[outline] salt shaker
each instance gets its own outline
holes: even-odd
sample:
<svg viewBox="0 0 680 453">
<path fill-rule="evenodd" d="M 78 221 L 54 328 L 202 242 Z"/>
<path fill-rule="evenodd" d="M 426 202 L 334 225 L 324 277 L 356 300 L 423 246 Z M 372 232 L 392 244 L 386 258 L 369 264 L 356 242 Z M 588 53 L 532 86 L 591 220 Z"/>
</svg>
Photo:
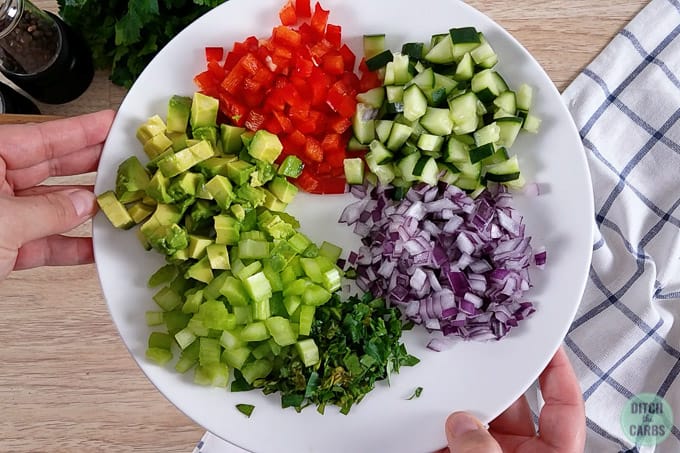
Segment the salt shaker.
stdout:
<svg viewBox="0 0 680 453">
<path fill-rule="evenodd" d="M 81 95 L 90 85 L 94 73 L 91 53 L 81 37 L 57 16 L 49 12 L 40 9 L 27 0 L 0 0 L 0 70 L 5 76 L 28 94 L 38 101 L 51 104 L 59 104 L 71 101 Z"/>
</svg>

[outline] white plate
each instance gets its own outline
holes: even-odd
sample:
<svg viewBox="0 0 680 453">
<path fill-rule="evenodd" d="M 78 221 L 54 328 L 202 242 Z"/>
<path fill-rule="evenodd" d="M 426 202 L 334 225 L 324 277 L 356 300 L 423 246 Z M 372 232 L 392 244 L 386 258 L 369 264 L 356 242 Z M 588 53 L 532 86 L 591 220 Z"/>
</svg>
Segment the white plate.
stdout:
<svg viewBox="0 0 680 453">
<path fill-rule="evenodd" d="M 489 422 L 525 391 L 543 369 L 566 334 L 582 294 L 591 258 L 592 194 L 588 170 L 579 136 L 557 90 L 540 66 L 514 38 L 484 15 L 457 0 L 325 0 L 322 4 L 331 11 L 329 22 L 342 26 L 344 40 L 360 56 L 362 34 L 386 33 L 388 47 L 398 50 L 404 41 L 427 41 L 431 35 L 459 26 L 474 26 L 483 31 L 500 56 L 499 70 L 513 88 L 526 81 L 535 87 L 536 112 L 544 121 L 539 135 L 522 134 L 514 146 L 527 177 L 547 189 L 541 197 L 517 197 L 517 208 L 523 213 L 534 245 L 545 245 L 549 255 L 547 268 L 533 273 L 535 285 L 527 297 L 536 302 L 537 312 L 500 343 L 459 343 L 447 352 L 437 353 L 425 349 L 426 335 L 419 328 L 404 337 L 410 352 L 421 358 L 421 363 L 394 376 L 389 387 L 381 384 L 345 417 L 330 407 L 323 416 L 310 407 L 300 413 L 281 409 L 278 395 L 265 397 L 258 391 L 232 394 L 222 389 L 211 389 L 192 384 L 192 372 L 181 376 L 169 367 L 158 367 L 144 359 L 149 328 L 144 323 L 144 311 L 157 309 L 145 284 L 149 275 L 163 263 L 159 255 L 142 251 L 133 232 L 115 231 L 100 213 L 93 222 L 97 265 L 104 294 L 120 335 L 145 374 L 173 404 L 209 431 L 238 446 L 256 452 L 313 451 L 336 452 L 427 452 L 445 445 L 444 420 L 453 410 L 467 410 Z M 195 90 L 192 77 L 204 69 L 203 46 L 230 46 L 250 35 L 269 36 L 284 0 L 230 0 L 189 26 L 158 54 L 129 92 L 121 106 L 104 149 L 96 185 L 97 193 L 113 188 L 117 165 L 132 153 L 145 157 L 133 134 L 139 124 L 153 114 L 165 115 L 167 99 L 173 94 L 191 95 Z M 348 250 L 358 242 L 349 230 L 335 222 L 349 197 L 300 195 L 289 209 L 300 218 L 302 229 L 317 241 L 330 238 Z M 256 409 L 249 420 L 234 408 L 237 403 L 255 403 Z M 425 388 L 420 399 L 406 399 L 418 385 Z"/>
</svg>

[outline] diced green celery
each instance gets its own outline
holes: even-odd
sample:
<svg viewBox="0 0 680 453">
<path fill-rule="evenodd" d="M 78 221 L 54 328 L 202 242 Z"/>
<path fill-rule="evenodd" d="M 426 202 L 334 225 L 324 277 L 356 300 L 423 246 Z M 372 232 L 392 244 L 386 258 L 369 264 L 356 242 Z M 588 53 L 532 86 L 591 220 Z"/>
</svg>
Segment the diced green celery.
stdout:
<svg viewBox="0 0 680 453">
<path fill-rule="evenodd" d="M 226 363 L 229 366 L 236 369 L 241 370 L 243 366 L 247 360 L 250 356 L 251 352 L 250 348 L 246 347 L 238 347 L 231 349 L 225 349 L 222 354 L 222 361 Z"/>
<path fill-rule="evenodd" d="M 226 279 L 223 285 L 220 289 L 221 294 L 226 297 L 232 307 L 243 306 L 247 306 L 249 302 L 249 297 L 241 281 L 235 277 L 229 276 Z"/>
<path fill-rule="evenodd" d="M 322 282 L 323 275 L 317 260 L 313 258 L 306 258 L 302 257 L 304 258 L 300 258 L 300 263 L 305 273 L 313 282 L 318 283 Z"/>
<path fill-rule="evenodd" d="M 293 281 L 297 279 L 297 276 L 294 270 L 291 266 L 287 266 L 280 272 L 279 276 L 283 286 L 285 287 L 286 286 Z"/>
<path fill-rule="evenodd" d="M 303 253 L 312 242 L 302 233 L 298 232 L 290 238 L 288 240 L 289 245 L 298 253 Z"/>
<path fill-rule="evenodd" d="M 310 258 L 314 258 L 318 257 L 319 251 L 319 249 L 317 245 L 313 243 L 310 243 L 308 247 L 302 252 L 301 256 L 303 257 Z"/>
<path fill-rule="evenodd" d="M 242 232 L 241 236 L 241 240 L 248 239 L 260 241 L 266 241 L 266 236 L 262 231 L 256 230 L 249 230 L 251 231 L 246 231 Z"/>
<path fill-rule="evenodd" d="M 254 320 L 264 320 L 268 319 L 271 315 L 271 308 L 269 298 L 259 300 L 254 300 L 252 304 L 252 311 Z"/>
<path fill-rule="evenodd" d="M 192 358 L 180 357 L 180 358 L 175 365 L 175 370 L 180 373 L 184 373 L 189 370 L 195 365 L 197 364 L 197 360 Z"/>
<path fill-rule="evenodd" d="M 259 261 L 254 261 L 242 269 L 238 271 L 234 270 L 234 275 L 235 275 L 245 283 L 249 278 L 255 275 L 261 271 L 262 267 L 262 263 Z M 240 255 L 240 249 L 239 252 Z"/>
<path fill-rule="evenodd" d="M 164 312 L 163 317 L 166 328 L 169 334 L 173 335 L 187 326 L 189 321 L 191 318 L 191 314 L 184 313 L 180 310 L 172 310 L 174 311 Z"/>
<path fill-rule="evenodd" d="M 196 368 L 194 378 L 194 382 L 201 385 L 205 385 L 217 387 L 226 387 L 229 379 L 229 370 L 227 364 L 218 362 L 205 365 L 201 365 Z"/>
<path fill-rule="evenodd" d="M 224 284 L 225 281 L 231 276 L 231 272 L 220 272 L 218 271 L 214 273 L 214 278 L 203 289 L 203 296 L 205 300 L 210 300 L 219 298 L 221 294 L 220 290 Z"/>
<path fill-rule="evenodd" d="M 242 368 L 241 372 L 244 378 L 249 384 L 253 384 L 254 381 L 265 377 L 270 373 L 273 368 L 271 361 L 266 359 L 259 359 L 261 360 L 256 360 L 247 364 Z"/>
<path fill-rule="evenodd" d="M 152 274 L 148 281 L 148 287 L 154 287 L 169 283 L 177 276 L 178 270 L 176 266 L 172 264 L 167 264 L 158 269 L 154 274 Z"/>
<path fill-rule="evenodd" d="M 314 319 L 314 315 L 316 307 L 312 305 L 300 305 L 299 322 L 299 335 L 309 335 L 311 331 L 312 324 Z"/>
<path fill-rule="evenodd" d="M 151 332 L 148 339 L 148 348 L 158 348 L 162 349 L 171 350 L 173 341 L 173 338 L 169 334 L 161 332 Z"/>
<path fill-rule="evenodd" d="M 272 353 L 275 356 L 279 356 L 283 350 L 283 347 L 279 345 L 275 342 L 273 338 L 271 338 L 267 340 Z M 295 329 L 292 330 L 297 337 L 297 333 Z"/>
<path fill-rule="evenodd" d="M 300 258 L 299 256 L 295 256 L 290 260 L 289 265 L 289 267 L 291 267 L 297 277 L 301 277 L 304 275 L 304 271 L 300 263 Z"/>
<path fill-rule="evenodd" d="M 252 354 L 255 359 L 263 359 L 272 356 L 272 352 L 270 346 L 268 342 L 263 342 L 258 345 L 252 350 Z"/>
<path fill-rule="evenodd" d="M 209 333 L 209 329 L 204 325 L 203 320 L 196 316 L 194 316 L 189 322 L 187 326 L 197 337 L 206 337 Z"/>
<path fill-rule="evenodd" d="M 145 314 L 146 325 L 149 326 L 154 326 L 158 325 L 163 324 L 164 320 L 163 316 L 163 312 L 155 311 L 147 311 Z"/>
<path fill-rule="evenodd" d="M 272 292 L 278 292 L 283 290 L 283 283 L 281 279 L 280 273 L 276 272 L 273 268 L 270 260 L 265 262 L 262 270 L 265 275 L 271 286 Z"/>
<path fill-rule="evenodd" d="M 182 312 L 187 313 L 197 313 L 201 304 L 203 301 L 203 290 L 198 290 L 187 295 L 184 303 L 182 307 Z"/>
<path fill-rule="evenodd" d="M 283 295 L 281 291 L 273 292 L 272 296 L 269 300 L 271 311 L 271 316 L 282 316 L 287 317 L 287 312 L 285 307 L 283 303 Z"/>
<path fill-rule="evenodd" d="M 280 346 L 286 346 L 294 344 L 298 340 L 289 320 L 283 317 L 278 316 L 274 316 L 267 319 L 265 323 L 274 341 Z"/>
<path fill-rule="evenodd" d="M 197 338 L 195 334 L 187 327 L 186 327 L 175 334 L 175 339 L 182 350 L 183 350 L 193 343 Z"/>
<path fill-rule="evenodd" d="M 159 348 L 147 348 L 146 353 L 146 357 L 159 365 L 163 365 L 173 359 L 173 354 L 170 350 Z"/>
<path fill-rule="evenodd" d="M 224 348 L 228 349 L 232 349 L 243 346 L 244 344 L 239 335 L 239 330 L 223 330 L 220 339 L 220 343 Z"/>
<path fill-rule="evenodd" d="M 255 321 L 251 323 L 244 326 L 240 332 L 240 336 L 242 340 L 247 342 L 258 341 L 262 341 L 268 339 L 270 335 L 264 322 L 262 321 Z"/>
<path fill-rule="evenodd" d="M 264 273 L 260 271 L 249 276 L 243 281 L 246 291 L 253 301 L 261 301 L 268 300 L 272 295 L 272 288 Z"/>
<path fill-rule="evenodd" d="M 164 310 L 169 311 L 173 310 L 178 307 L 182 304 L 182 299 L 180 295 L 170 287 L 164 287 L 153 296 L 153 300 Z"/>
<path fill-rule="evenodd" d="M 314 306 L 322 305 L 330 300 L 331 296 L 332 296 L 330 292 L 324 288 L 316 284 L 310 283 L 305 290 L 302 295 L 302 300 L 303 304 L 308 305 L 316 305 Z"/>
<path fill-rule="evenodd" d="M 253 322 L 252 310 L 249 304 L 244 306 L 233 306 L 233 309 L 236 320 L 237 325 L 244 325 Z"/>
<path fill-rule="evenodd" d="M 269 255 L 269 242 L 262 240 L 244 239 L 243 234 L 238 244 L 239 250 L 239 257 L 244 260 L 249 259 L 266 259 Z"/>
<path fill-rule="evenodd" d="M 174 368 L 179 372 L 183 373 L 191 369 L 194 365 L 198 363 L 199 352 L 200 348 L 200 341 L 195 341 L 187 347 L 181 351 L 179 359 Z"/>
<path fill-rule="evenodd" d="M 307 278 L 301 278 L 294 281 L 289 284 L 284 288 L 283 292 L 284 298 L 292 295 L 302 296 L 305 292 L 308 286 L 312 284 Z"/>
<path fill-rule="evenodd" d="M 336 263 L 340 257 L 342 252 L 342 248 L 335 245 L 324 240 L 319 248 L 319 255 L 324 257 L 333 263 Z"/>
<path fill-rule="evenodd" d="M 296 349 L 301 359 L 305 366 L 311 366 L 316 364 L 319 360 L 319 353 L 318 348 L 316 344 L 312 338 L 306 338 L 308 339 L 301 340 L 296 343 Z"/>
<path fill-rule="evenodd" d="M 201 366 L 209 365 L 210 364 L 219 363 L 221 354 L 221 348 L 219 340 L 212 338 L 204 337 L 199 338 L 199 362 Z"/>
<path fill-rule="evenodd" d="M 291 295 L 284 298 L 283 303 L 289 316 L 292 316 L 300 306 L 302 302 L 301 296 L 296 295 Z"/>
<path fill-rule="evenodd" d="M 222 301 L 215 300 L 205 301 L 200 307 L 198 315 L 203 322 L 204 326 L 210 329 L 223 330 L 233 329 L 236 325 L 236 320 L 235 315 L 229 312 L 229 311 Z"/>
<path fill-rule="evenodd" d="M 238 256 L 238 249 L 236 246 L 232 246 L 230 250 L 231 260 L 231 271 L 233 275 L 237 276 L 246 266 L 243 262 Z"/>
<path fill-rule="evenodd" d="M 342 275 L 341 271 L 337 268 L 333 268 L 323 273 L 322 278 L 322 284 L 326 290 L 332 293 L 336 291 L 341 288 L 342 279 Z"/>
</svg>

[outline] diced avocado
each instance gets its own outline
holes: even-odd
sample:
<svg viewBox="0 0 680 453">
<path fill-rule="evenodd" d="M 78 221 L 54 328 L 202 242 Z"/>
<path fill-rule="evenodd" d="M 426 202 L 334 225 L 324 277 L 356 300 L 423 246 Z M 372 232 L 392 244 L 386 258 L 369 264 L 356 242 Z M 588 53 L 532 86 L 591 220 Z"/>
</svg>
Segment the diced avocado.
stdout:
<svg viewBox="0 0 680 453">
<path fill-rule="evenodd" d="M 215 98 L 196 92 L 193 96 L 190 119 L 192 130 L 202 127 L 210 126 L 214 127 L 217 123 L 217 117 L 219 105 L 219 100 Z"/>
<path fill-rule="evenodd" d="M 211 266 L 206 255 L 205 257 L 190 266 L 185 273 L 185 277 L 200 281 L 204 283 L 209 283 L 214 277 Z"/>
<path fill-rule="evenodd" d="M 172 205 L 159 203 L 156 208 L 153 214 L 141 227 L 142 233 L 148 238 L 152 236 L 157 229 L 163 226 L 169 226 L 175 224 L 181 220 L 182 216 L 182 212 L 176 207 Z M 186 247 L 188 243 L 183 248 Z"/>
<path fill-rule="evenodd" d="M 168 188 L 168 192 L 174 203 L 187 207 L 194 202 L 198 189 L 203 185 L 204 179 L 203 175 L 199 173 L 186 172 L 172 179 Z"/>
<path fill-rule="evenodd" d="M 151 206 L 144 204 L 141 200 L 136 202 L 127 208 L 129 214 L 136 224 L 138 224 L 142 222 L 154 212 L 156 206 Z"/>
<path fill-rule="evenodd" d="M 236 190 L 236 200 L 245 206 L 249 206 L 254 208 L 260 206 L 264 203 L 265 197 L 265 193 L 261 188 L 253 187 L 246 185 L 241 185 Z"/>
<path fill-rule="evenodd" d="M 238 158 L 235 156 L 225 156 L 227 157 L 220 156 L 216 156 L 208 159 L 202 162 L 197 165 L 197 169 L 201 171 L 208 179 L 216 175 L 228 176 L 228 164 L 237 160 Z"/>
<path fill-rule="evenodd" d="M 131 156 L 120 164 L 117 170 L 116 184 L 116 188 L 115 192 L 118 199 L 123 204 L 128 203 L 142 199 L 145 195 L 145 191 L 150 179 L 148 172 L 140 162 L 136 156 Z"/>
<path fill-rule="evenodd" d="M 225 177 L 221 175 L 216 175 L 205 184 L 205 188 L 211 195 L 220 208 L 226 210 L 234 199 L 234 194 L 231 182 Z"/>
<path fill-rule="evenodd" d="M 240 136 L 247 130 L 244 128 L 224 124 L 220 124 L 220 135 L 224 154 L 238 154 L 243 147 L 243 143 Z"/>
<path fill-rule="evenodd" d="M 228 215 L 218 215 L 214 217 L 214 228 L 216 232 L 216 237 L 215 242 L 219 244 L 233 245 L 238 243 L 240 236 L 240 223 L 235 218 Z"/>
<path fill-rule="evenodd" d="M 286 156 L 278 170 L 278 173 L 281 175 L 296 178 L 301 174 L 304 167 L 304 164 L 298 157 L 291 155 Z"/>
<path fill-rule="evenodd" d="M 294 185 L 289 182 L 286 178 L 280 176 L 276 176 L 269 184 L 269 190 L 280 200 L 285 203 L 290 203 L 298 193 L 298 188 Z"/>
<path fill-rule="evenodd" d="M 260 228 L 261 228 L 274 239 L 286 239 L 294 235 L 296 231 L 290 224 L 284 221 L 278 215 L 274 215 L 260 222 Z"/>
<path fill-rule="evenodd" d="M 165 123 L 159 115 L 155 115 L 151 117 L 137 129 L 136 136 L 139 141 L 143 145 L 149 140 L 155 136 L 166 131 L 167 128 Z"/>
<path fill-rule="evenodd" d="M 205 127 L 193 128 L 192 133 L 193 139 L 202 140 L 206 140 L 214 147 L 216 147 L 218 143 L 218 130 L 216 126 L 203 126 Z"/>
<path fill-rule="evenodd" d="M 254 134 L 247 148 L 250 155 L 255 158 L 273 164 L 280 154 L 283 148 L 282 144 L 277 136 L 263 129 L 261 129 Z"/>
<path fill-rule="evenodd" d="M 135 225 L 135 222 L 128 212 L 125 207 L 116 197 L 115 193 L 112 191 L 108 191 L 101 194 L 97 197 L 97 201 L 102 211 L 110 221 L 114 227 L 122 229 L 128 229 Z"/>
<path fill-rule="evenodd" d="M 256 160 L 256 170 L 250 174 L 250 185 L 253 187 L 259 187 L 272 180 L 276 174 L 276 169 L 273 164 L 268 163 L 261 160 Z"/>
<path fill-rule="evenodd" d="M 155 172 L 157 170 L 158 166 L 158 162 L 174 154 L 175 151 L 171 148 L 169 148 L 161 154 L 148 162 L 146 166 L 151 172 Z"/>
<path fill-rule="evenodd" d="M 186 132 L 191 111 L 192 99 L 185 96 L 173 95 L 169 100 L 166 120 L 167 124 L 167 130 L 170 132 L 177 132 L 182 133 Z"/>
<path fill-rule="evenodd" d="M 168 225 L 161 225 L 154 229 L 150 234 L 146 235 L 150 245 L 158 251 L 167 255 L 172 255 L 179 251 L 187 248 L 188 244 L 188 237 L 186 231 L 181 227 L 175 223 Z M 143 225 L 145 225 L 153 219 L 153 217 Z"/>
<path fill-rule="evenodd" d="M 250 174 L 256 170 L 255 166 L 245 161 L 241 160 L 236 160 L 231 162 L 227 163 L 226 168 L 228 177 L 234 184 L 239 185 L 245 184 L 249 180 Z"/>
<path fill-rule="evenodd" d="M 203 140 L 189 147 L 163 159 L 158 162 L 158 167 L 163 173 L 167 177 L 175 176 L 183 172 L 188 170 L 195 165 L 213 156 L 214 150 L 208 141 Z"/>
<path fill-rule="evenodd" d="M 146 194 L 158 202 L 167 204 L 173 202 L 172 198 L 169 194 L 168 191 L 170 184 L 170 179 L 165 177 L 161 171 L 157 170 L 147 186 Z"/>
<path fill-rule="evenodd" d="M 207 246 L 206 250 L 209 262 L 212 269 L 221 270 L 230 270 L 230 263 L 228 250 L 226 244 L 218 244 L 212 243 Z"/>
<path fill-rule="evenodd" d="M 263 206 L 272 211 L 280 212 L 285 210 L 288 204 L 282 201 L 275 195 L 271 191 L 266 189 L 262 189 L 265 194 L 265 198 Z"/>
<path fill-rule="evenodd" d="M 169 132 L 165 134 L 172 142 L 172 150 L 176 152 L 181 150 L 187 147 L 187 143 L 188 137 L 185 132 L 173 132 L 171 133 Z"/>
<path fill-rule="evenodd" d="M 171 139 L 164 133 L 159 133 L 150 139 L 145 143 L 143 147 L 144 151 L 148 158 L 152 160 L 164 153 L 165 151 L 173 149 L 173 143 Z"/>
<path fill-rule="evenodd" d="M 209 238 L 190 234 L 188 235 L 189 241 L 188 251 L 189 253 L 189 257 L 193 259 L 201 259 L 205 255 L 207 247 L 214 242 Z"/>
</svg>

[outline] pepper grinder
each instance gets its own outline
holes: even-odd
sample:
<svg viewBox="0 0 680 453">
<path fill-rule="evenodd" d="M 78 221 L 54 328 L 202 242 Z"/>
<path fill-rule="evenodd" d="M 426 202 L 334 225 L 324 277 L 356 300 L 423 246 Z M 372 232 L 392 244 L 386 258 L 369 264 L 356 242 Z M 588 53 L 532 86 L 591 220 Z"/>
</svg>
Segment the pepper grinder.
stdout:
<svg viewBox="0 0 680 453">
<path fill-rule="evenodd" d="M 90 86 L 94 73 L 91 52 L 81 37 L 56 15 L 38 8 L 27 0 L 0 0 L 0 70 L 5 76 L 33 98 L 41 102 L 52 104 L 60 104 L 68 102 L 78 97 Z"/>
</svg>

